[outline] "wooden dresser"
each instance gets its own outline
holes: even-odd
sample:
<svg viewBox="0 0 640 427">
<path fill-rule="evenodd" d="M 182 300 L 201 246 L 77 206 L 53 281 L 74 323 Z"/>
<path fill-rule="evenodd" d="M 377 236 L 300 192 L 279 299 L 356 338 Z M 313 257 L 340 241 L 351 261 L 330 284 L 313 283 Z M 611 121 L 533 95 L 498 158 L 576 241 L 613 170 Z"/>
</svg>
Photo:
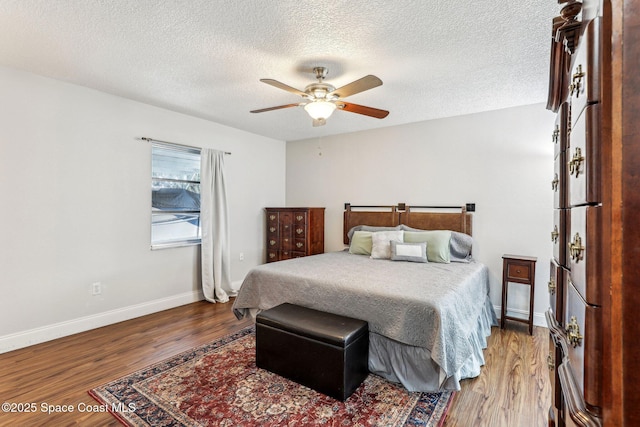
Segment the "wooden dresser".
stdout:
<svg viewBox="0 0 640 427">
<path fill-rule="evenodd" d="M 562 426 L 640 426 L 640 347 L 636 341 L 640 338 L 640 328 L 634 312 L 640 307 L 639 263 L 636 259 L 640 251 L 640 141 L 640 74 L 637 70 L 640 60 L 640 1 L 560 0 L 561 12 L 551 23 L 552 31 L 549 97 L 547 108 L 557 113 L 555 127 L 550 134 L 554 148 L 555 166 L 551 186 L 554 196 L 554 225 L 550 235 L 553 243 L 549 285 L 550 307 L 546 314 L 550 333 L 549 364 L 553 395 L 548 424 Z"/>
<path fill-rule="evenodd" d="M 265 208 L 266 214 L 267 239 L 266 243 L 267 255 L 267 262 L 271 262 L 323 253 L 324 249 L 324 208 L 312 207 L 289 207 L 285 208 Z"/>
</svg>

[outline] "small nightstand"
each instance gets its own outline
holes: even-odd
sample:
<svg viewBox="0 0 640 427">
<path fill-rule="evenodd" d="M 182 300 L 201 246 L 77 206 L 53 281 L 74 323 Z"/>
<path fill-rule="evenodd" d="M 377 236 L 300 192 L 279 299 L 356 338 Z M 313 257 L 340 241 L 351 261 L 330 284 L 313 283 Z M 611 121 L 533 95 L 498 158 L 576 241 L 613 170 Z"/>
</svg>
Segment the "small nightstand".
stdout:
<svg viewBox="0 0 640 427">
<path fill-rule="evenodd" d="M 503 255 L 502 305 L 501 308 L 501 316 L 500 325 L 503 330 L 505 326 L 505 320 L 509 320 L 516 321 L 528 324 L 529 334 L 532 335 L 533 329 L 533 311 L 534 299 L 535 277 L 535 265 L 538 258 L 534 257 L 513 255 Z M 530 286 L 529 309 L 527 318 L 507 314 L 508 288 L 509 282 L 525 284 Z"/>
</svg>

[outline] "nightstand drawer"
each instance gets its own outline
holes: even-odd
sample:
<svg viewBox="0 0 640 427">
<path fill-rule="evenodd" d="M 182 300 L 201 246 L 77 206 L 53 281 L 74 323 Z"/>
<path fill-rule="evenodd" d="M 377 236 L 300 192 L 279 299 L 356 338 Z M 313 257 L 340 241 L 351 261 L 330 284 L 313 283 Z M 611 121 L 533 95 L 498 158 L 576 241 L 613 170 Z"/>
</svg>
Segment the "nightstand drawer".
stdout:
<svg viewBox="0 0 640 427">
<path fill-rule="evenodd" d="M 531 270 L 529 265 L 525 265 L 517 264 L 510 262 L 507 267 L 507 279 L 512 280 L 529 280 L 531 276 Z"/>
</svg>

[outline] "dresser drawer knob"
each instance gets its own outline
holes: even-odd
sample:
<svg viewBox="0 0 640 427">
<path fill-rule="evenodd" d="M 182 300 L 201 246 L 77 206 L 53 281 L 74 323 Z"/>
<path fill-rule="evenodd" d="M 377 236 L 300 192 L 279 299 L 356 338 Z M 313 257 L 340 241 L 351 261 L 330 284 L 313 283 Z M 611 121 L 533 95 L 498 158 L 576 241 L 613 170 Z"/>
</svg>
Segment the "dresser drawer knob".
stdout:
<svg viewBox="0 0 640 427">
<path fill-rule="evenodd" d="M 271 259 L 275 258 L 276 255 L 273 253 L 269 253 L 269 258 Z"/>
<path fill-rule="evenodd" d="M 275 220 L 276 218 L 276 216 L 272 214 L 272 215 L 269 216 L 270 221 L 271 220 Z"/>
<path fill-rule="evenodd" d="M 571 316 L 570 321 L 566 328 L 567 335 L 571 344 L 574 348 L 581 345 L 581 340 L 582 342 L 583 337 L 580 333 L 579 325 L 578 325 L 576 316 Z"/>
<path fill-rule="evenodd" d="M 271 246 L 272 244 L 272 246 L 276 244 L 276 241 L 275 240 L 270 240 L 269 242 Z"/>
<path fill-rule="evenodd" d="M 298 221 L 302 221 L 304 218 L 305 217 L 301 215 L 297 215 L 299 216 L 296 216 L 296 218 Z"/>
<path fill-rule="evenodd" d="M 552 355 L 550 353 L 547 357 L 547 362 L 548 368 L 551 372 L 552 371 L 555 369 L 555 363 Z"/>
<path fill-rule="evenodd" d="M 581 149 L 580 147 L 576 147 L 574 154 L 571 161 L 569 161 L 569 171 L 572 176 L 575 172 L 575 177 L 577 178 L 579 176 L 580 172 L 580 167 L 582 163 L 585 159 L 583 155 L 582 154 Z"/>
<path fill-rule="evenodd" d="M 297 248 L 301 248 L 303 245 L 303 243 L 299 242 L 297 243 L 296 244 Z"/>
<path fill-rule="evenodd" d="M 553 243 L 557 243 L 559 235 L 559 233 L 557 225 L 554 225 L 554 229 L 551 233 L 551 239 Z"/>
<path fill-rule="evenodd" d="M 559 181 L 559 177 L 557 173 L 554 176 L 554 178 L 551 183 L 552 185 L 552 189 L 555 193 L 556 192 L 558 191 Z"/>
<path fill-rule="evenodd" d="M 298 234 L 302 234 L 304 230 L 305 229 L 299 228 L 297 230 L 296 228 L 296 233 Z"/>
<path fill-rule="evenodd" d="M 559 140 L 560 130 L 558 125 L 556 125 L 555 129 L 552 135 L 552 141 L 555 143 L 553 144 L 557 144 Z"/>
<path fill-rule="evenodd" d="M 583 253 L 586 248 L 582 244 L 582 239 L 578 232 L 576 233 L 573 239 L 569 244 L 569 250 L 571 259 L 577 263 L 579 260 L 583 259 Z"/>
<path fill-rule="evenodd" d="M 271 233 L 272 231 L 272 233 L 275 232 L 276 228 L 274 227 L 270 227 L 269 231 L 270 230 Z"/>
<path fill-rule="evenodd" d="M 550 295 L 554 295 L 556 293 L 556 289 L 557 287 L 555 281 L 556 280 L 551 279 L 548 283 L 548 291 Z"/>
</svg>

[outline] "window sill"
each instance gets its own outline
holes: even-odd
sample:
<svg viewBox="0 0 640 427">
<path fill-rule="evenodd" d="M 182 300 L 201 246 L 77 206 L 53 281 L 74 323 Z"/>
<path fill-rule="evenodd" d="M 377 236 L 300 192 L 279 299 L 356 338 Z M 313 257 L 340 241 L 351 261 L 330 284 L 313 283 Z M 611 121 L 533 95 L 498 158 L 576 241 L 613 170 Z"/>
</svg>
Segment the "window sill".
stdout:
<svg viewBox="0 0 640 427">
<path fill-rule="evenodd" d="M 151 245 L 151 250 L 159 250 L 163 249 L 180 247 L 193 246 L 200 245 L 202 240 L 198 239 L 194 240 L 174 242 L 156 243 Z"/>
</svg>

